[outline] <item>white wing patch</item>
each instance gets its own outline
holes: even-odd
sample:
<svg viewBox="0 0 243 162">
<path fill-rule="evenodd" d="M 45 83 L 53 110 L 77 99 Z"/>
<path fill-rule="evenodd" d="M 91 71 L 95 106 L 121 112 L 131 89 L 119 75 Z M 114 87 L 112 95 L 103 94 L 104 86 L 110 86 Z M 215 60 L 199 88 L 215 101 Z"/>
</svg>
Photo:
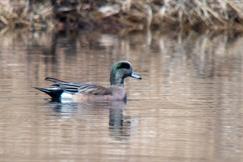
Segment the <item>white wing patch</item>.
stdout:
<svg viewBox="0 0 243 162">
<path fill-rule="evenodd" d="M 72 99 L 72 94 L 64 92 L 64 93 L 61 94 L 61 99 Z"/>
</svg>

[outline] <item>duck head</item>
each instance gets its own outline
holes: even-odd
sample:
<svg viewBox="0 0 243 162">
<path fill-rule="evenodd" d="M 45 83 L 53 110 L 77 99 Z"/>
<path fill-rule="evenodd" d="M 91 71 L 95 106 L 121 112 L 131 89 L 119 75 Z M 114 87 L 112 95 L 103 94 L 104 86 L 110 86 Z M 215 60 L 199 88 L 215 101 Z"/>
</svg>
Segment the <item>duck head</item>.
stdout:
<svg viewBox="0 0 243 162">
<path fill-rule="evenodd" d="M 131 63 L 127 61 L 120 61 L 118 62 L 113 64 L 112 67 L 110 77 L 110 81 L 111 85 L 124 86 L 124 79 L 128 77 L 131 77 L 137 79 L 142 79 L 141 75 L 134 71 L 133 70 Z"/>
</svg>

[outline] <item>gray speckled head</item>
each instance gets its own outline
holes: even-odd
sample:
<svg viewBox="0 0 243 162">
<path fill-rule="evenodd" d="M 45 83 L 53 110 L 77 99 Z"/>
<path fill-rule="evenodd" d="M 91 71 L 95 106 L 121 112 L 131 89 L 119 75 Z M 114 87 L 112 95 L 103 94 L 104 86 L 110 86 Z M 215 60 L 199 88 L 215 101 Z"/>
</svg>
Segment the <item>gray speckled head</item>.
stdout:
<svg viewBox="0 0 243 162">
<path fill-rule="evenodd" d="M 120 61 L 118 62 L 113 64 L 111 71 L 110 77 L 110 81 L 111 85 L 124 86 L 124 79 L 127 77 L 131 77 L 137 79 L 142 79 L 140 75 L 140 74 L 137 73 L 133 71 L 131 63 L 127 61 Z"/>
</svg>

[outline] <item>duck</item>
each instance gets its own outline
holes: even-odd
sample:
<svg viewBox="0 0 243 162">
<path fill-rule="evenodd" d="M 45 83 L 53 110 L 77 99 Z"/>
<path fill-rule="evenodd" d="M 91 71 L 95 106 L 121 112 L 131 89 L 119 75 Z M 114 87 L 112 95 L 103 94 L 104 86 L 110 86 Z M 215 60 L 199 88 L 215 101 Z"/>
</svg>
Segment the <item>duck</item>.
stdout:
<svg viewBox="0 0 243 162">
<path fill-rule="evenodd" d="M 51 77 L 46 77 L 45 80 L 54 83 L 50 86 L 45 88 L 35 87 L 34 88 L 49 95 L 53 101 L 65 101 L 70 100 L 75 102 L 86 101 L 126 101 L 127 99 L 127 94 L 124 87 L 124 83 L 125 79 L 129 77 L 140 80 L 142 79 L 141 75 L 133 70 L 131 63 L 127 61 L 119 61 L 115 63 L 112 66 L 110 74 L 110 86 L 108 87 L 103 87 L 103 86 L 90 83 L 69 82 L 61 80 Z"/>
</svg>

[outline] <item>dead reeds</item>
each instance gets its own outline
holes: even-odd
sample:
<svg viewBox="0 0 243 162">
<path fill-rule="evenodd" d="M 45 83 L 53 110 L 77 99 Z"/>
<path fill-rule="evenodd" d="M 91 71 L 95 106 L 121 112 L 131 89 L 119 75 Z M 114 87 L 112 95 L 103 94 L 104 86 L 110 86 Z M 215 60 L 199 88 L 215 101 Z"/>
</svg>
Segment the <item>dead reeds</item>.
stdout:
<svg viewBox="0 0 243 162">
<path fill-rule="evenodd" d="M 182 29 L 188 28 L 203 29 L 207 29 L 220 30 L 231 29 L 242 30 L 243 24 L 243 2 L 239 1 L 225 0 L 164 0 L 164 4 L 158 9 L 154 20 L 154 24 L 163 26 L 178 25 Z"/>
<path fill-rule="evenodd" d="M 243 1 L 237 0 L 115 0 L 99 1 L 85 1 L 77 0 L 77 5 L 75 8 L 75 13 L 76 19 L 72 19 L 72 23 L 86 23 L 95 29 L 104 27 L 108 31 L 117 27 L 119 31 L 122 27 L 129 31 L 150 29 L 151 27 L 154 29 L 167 29 L 172 30 L 176 29 L 183 30 L 192 30 L 190 29 L 199 30 L 226 30 L 230 29 L 239 31 L 243 31 Z M 6 26 L 15 28 L 21 26 L 39 29 L 56 26 L 58 17 L 53 15 L 53 5 L 48 1 L 36 2 L 30 6 L 27 0 L 18 1 L 14 4 L 7 0 L 0 2 L 0 28 Z M 69 0 L 61 0 L 59 1 L 65 1 L 64 5 Z M 77 26 L 82 26 L 86 24 L 76 25 Z M 71 17 L 69 12 L 69 17 Z"/>
<path fill-rule="evenodd" d="M 29 4 L 29 1 L 19 1 L 15 2 L 7 1 L 2 1 L 4 2 L 0 2 L 0 28 L 6 27 L 9 28 L 18 28 L 27 27 L 33 29 L 38 30 L 48 27 L 46 26 L 51 26 L 52 8 L 49 3 L 41 3 L 33 5 L 33 6 Z"/>
</svg>

